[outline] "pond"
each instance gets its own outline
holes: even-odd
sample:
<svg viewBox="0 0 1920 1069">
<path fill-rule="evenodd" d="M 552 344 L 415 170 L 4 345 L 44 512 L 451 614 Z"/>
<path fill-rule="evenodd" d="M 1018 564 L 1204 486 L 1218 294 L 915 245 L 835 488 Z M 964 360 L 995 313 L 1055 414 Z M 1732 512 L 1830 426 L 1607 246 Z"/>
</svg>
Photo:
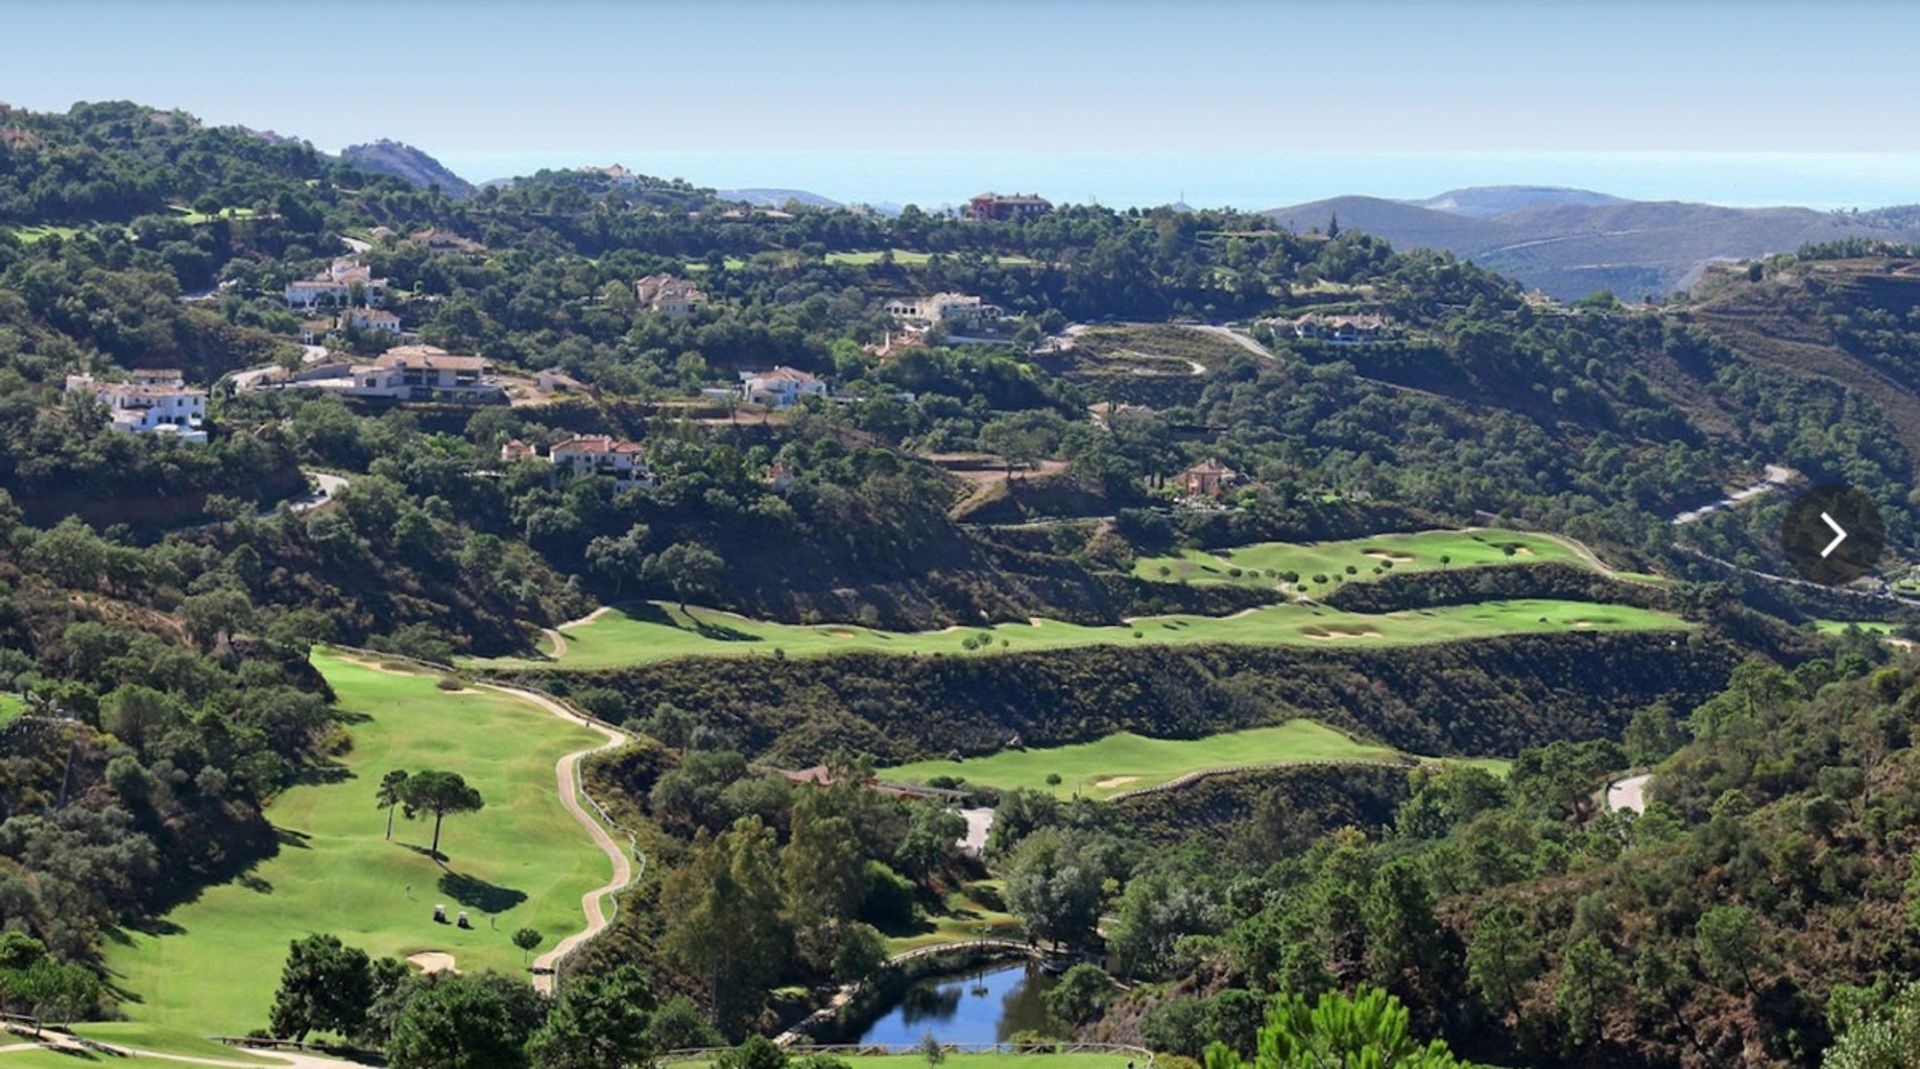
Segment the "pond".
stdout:
<svg viewBox="0 0 1920 1069">
<path fill-rule="evenodd" d="M 919 1043 L 929 1030 L 941 1041 L 954 1044 L 989 1044 L 1007 1042 L 1015 1033 L 1031 1031 L 1049 1033 L 1053 1031 L 1041 998 L 1057 979 L 1031 963 L 989 965 L 963 974 L 927 977 L 909 986 L 900 1003 L 873 1023 L 858 1039 L 858 1043 L 906 1047 Z"/>
</svg>

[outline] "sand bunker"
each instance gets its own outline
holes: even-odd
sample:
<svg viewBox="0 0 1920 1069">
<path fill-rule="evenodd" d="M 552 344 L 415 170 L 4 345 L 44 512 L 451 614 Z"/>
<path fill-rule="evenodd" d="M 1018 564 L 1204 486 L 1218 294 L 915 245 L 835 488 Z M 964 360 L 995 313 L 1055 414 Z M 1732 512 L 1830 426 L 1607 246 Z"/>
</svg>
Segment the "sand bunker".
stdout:
<svg viewBox="0 0 1920 1069">
<path fill-rule="evenodd" d="M 1141 777 L 1134 775 L 1125 775 L 1105 778 L 1095 783 L 1096 789 L 1111 789 L 1121 787 L 1138 781 Z"/>
<path fill-rule="evenodd" d="M 446 952 L 428 951 L 411 955 L 406 959 L 411 963 L 418 966 L 426 973 L 447 972 L 458 972 L 454 956 Z"/>
<path fill-rule="evenodd" d="M 1415 559 L 1413 555 L 1404 552 L 1375 549 L 1363 550 L 1363 555 L 1371 558 L 1399 562 L 1409 562 Z"/>
<path fill-rule="evenodd" d="M 1301 634 L 1317 640 L 1330 640 L 1354 638 L 1379 638 L 1383 637 L 1380 631 L 1369 628 L 1348 627 L 1340 626 L 1324 627 L 1316 625 L 1300 628 Z"/>
</svg>

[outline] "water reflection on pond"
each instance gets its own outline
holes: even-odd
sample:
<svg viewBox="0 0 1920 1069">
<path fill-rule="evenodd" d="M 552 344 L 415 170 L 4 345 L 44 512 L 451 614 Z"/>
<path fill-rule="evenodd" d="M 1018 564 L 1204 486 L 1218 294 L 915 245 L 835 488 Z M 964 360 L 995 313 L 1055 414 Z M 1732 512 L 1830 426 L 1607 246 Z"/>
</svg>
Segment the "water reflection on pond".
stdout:
<svg viewBox="0 0 1920 1069">
<path fill-rule="evenodd" d="M 909 987 L 899 1004 L 875 1022 L 859 1038 L 858 1043 L 905 1046 L 918 1043 L 929 1030 L 942 1042 L 958 1044 L 990 1044 L 1008 1041 L 1016 1032 L 1053 1032 L 1041 998 L 1057 979 L 1029 963 L 993 966 L 958 976 L 927 977 Z"/>
</svg>

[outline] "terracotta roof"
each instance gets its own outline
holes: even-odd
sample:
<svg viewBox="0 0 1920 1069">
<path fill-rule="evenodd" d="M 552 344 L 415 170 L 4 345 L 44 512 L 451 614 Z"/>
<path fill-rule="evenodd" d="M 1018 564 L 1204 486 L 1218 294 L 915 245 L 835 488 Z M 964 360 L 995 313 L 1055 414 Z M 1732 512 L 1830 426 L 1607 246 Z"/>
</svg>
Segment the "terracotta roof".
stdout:
<svg viewBox="0 0 1920 1069">
<path fill-rule="evenodd" d="M 791 367 L 782 365 L 765 372 L 741 372 L 742 380 L 751 381 L 776 382 L 814 383 L 822 381 L 815 376 Z"/>
<path fill-rule="evenodd" d="M 1218 459 L 1210 457 L 1205 461 L 1186 470 L 1183 474 L 1232 476 L 1238 473 L 1221 463 Z"/>
<path fill-rule="evenodd" d="M 553 445 L 548 452 L 552 456 L 558 456 L 563 453 L 600 454 L 640 454 L 644 452 L 642 444 L 616 439 L 607 435 L 582 436 L 577 435 Z"/>
</svg>

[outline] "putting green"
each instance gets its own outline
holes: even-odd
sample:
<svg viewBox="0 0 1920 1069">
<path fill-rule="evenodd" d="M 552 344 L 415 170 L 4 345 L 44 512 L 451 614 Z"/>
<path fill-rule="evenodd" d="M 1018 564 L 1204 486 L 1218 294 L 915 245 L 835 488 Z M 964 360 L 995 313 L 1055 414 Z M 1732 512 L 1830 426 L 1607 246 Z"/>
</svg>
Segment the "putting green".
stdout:
<svg viewBox="0 0 1920 1069">
<path fill-rule="evenodd" d="M 1227 617 L 1176 615 L 1139 618 L 1126 625 L 1090 626 L 1048 620 L 929 632 L 893 632 L 848 625 L 792 625 L 753 620 L 736 614 L 701 608 L 686 610 L 656 601 L 608 611 L 586 622 L 561 628 L 567 649 L 557 660 L 522 658 L 473 659 L 469 664 L 489 668 L 559 667 L 565 669 L 615 668 L 692 656 L 807 656 L 857 651 L 903 654 L 970 654 L 964 643 L 975 642 L 974 656 L 995 652 L 1022 652 L 1102 644 L 1282 644 L 1333 647 L 1420 643 L 1515 634 L 1592 630 L 1684 629 L 1690 625 L 1670 614 L 1633 607 L 1547 599 L 1523 599 L 1431 608 L 1374 615 L 1344 612 L 1313 604 L 1287 603 L 1261 607 Z"/>
<path fill-rule="evenodd" d="M 610 865 L 556 796 L 555 764 L 563 755 L 601 743 L 602 737 L 509 694 L 483 689 L 442 692 L 432 675 L 377 666 L 318 650 L 312 660 L 336 691 L 353 746 L 325 781 L 292 787 L 271 803 L 267 815 L 283 839 L 277 854 L 167 915 L 153 932 L 129 932 L 108 942 L 106 964 L 127 1018 L 153 1035 L 239 1034 L 264 1026 L 290 941 L 312 933 L 332 933 L 376 956 L 450 952 L 461 971 L 495 970 L 524 975 L 523 956 L 509 939 L 522 926 L 541 931 L 546 948 L 584 926 L 580 896 L 608 880 Z M 446 869 L 426 857 L 432 821 L 396 821 L 392 843 L 384 839 L 385 814 L 375 808 L 374 789 L 384 771 L 427 767 L 459 772 L 486 800 L 483 811 L 447 818 L 441 843 Z M 469 910 L 475 924 L 469 931 L 431 920 L 434 904 Z M 125 1026 L 101 1025 L 102 1039 Z"/>
<path fill-rule="evenodd" d="M 880 775 L 894 781 L 923 783 L 935 776 L 959 776 L 969 783 L 1003 789 L 1026 788 L 1047 791 L 1062 797 L 1078 795 L 1099 800 L 1121 792 L 1159 785 L 1193 773 L 1222 768 L 1333 760 L 1399 762 L 1408 759 L 1391 747 L 1363 742 L 1315 721 L 1298 719 L 1274 726 L 1229 732 L 1198 739 L 1155 739 L 1124 731 L 1091 742 L 1042 749 L 1010 750 L 959 761 L 929 760 L 883 769 Z M 1504 772 L 1505 761 L 1478 762 Z M 1059 775 L 1060 783 L 1047 783 L 1049 775 Z"/>
<path fill-rule="evenodd" d="M 1556 535 L 1498 529 L 1437 530 L 1336 541 L 1301 543 L 1267 542 L 1214 552 L 1188 550 L 1179 555 L 1137 559 L 1133 574 L 1151 581 L 1241 585 L 1269 589 L 1282 585 L 1279 573 L 1297 573 L 1297 581 L 1284 587 L 1292 593 L 1305 584 L 1307 596 L 1322 596 L 1344 582 L 1369 581 L 1395 574 L 1499 564 L 1561 562 L 1593 567 L 1593 557 L 1573 542 Z"/>
</svg>

